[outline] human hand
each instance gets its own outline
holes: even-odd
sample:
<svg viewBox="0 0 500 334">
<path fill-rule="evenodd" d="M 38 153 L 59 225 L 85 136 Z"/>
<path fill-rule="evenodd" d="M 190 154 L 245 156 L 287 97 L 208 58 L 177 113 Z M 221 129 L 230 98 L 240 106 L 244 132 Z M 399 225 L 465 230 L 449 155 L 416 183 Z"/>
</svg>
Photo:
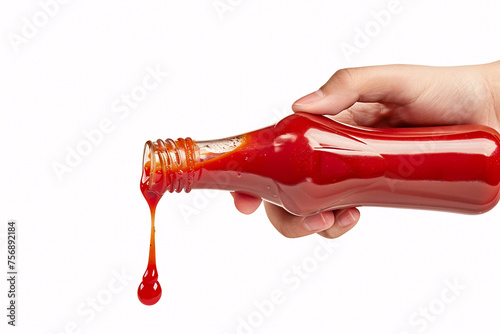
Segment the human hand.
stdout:
<svg viewBox="0 0 500 334">
<path fill-rule="evenodd" d="M 317 91 L 307 95 L 295 102 L 292 106 L 293 112 L 305 112 L 324 115 L 332 115 L 335 120 L 353 125 L 372 127 L 434 126 L 445 125 L 474 124 L 488 125 L 500 132 L 500 61 L 488 64 L 454 67 L 437 67 L 410 65 L 390 65 L 343 69 L 338 71 Z M 328 238 L 336 238 L 347 232 L 359 221 L 360 213 L 356 208 L 328 211 L 306 217 L 299 217 L 291 214 L 281 207 L 265 202 L 264 205 L 269 219 L 278 231 L 287 237 L 299 237 L 315 233 Z M 236 191 L 233 195 L 236 208 L 244 214 L 253 213 L 263 200 Z"/>
</svg>

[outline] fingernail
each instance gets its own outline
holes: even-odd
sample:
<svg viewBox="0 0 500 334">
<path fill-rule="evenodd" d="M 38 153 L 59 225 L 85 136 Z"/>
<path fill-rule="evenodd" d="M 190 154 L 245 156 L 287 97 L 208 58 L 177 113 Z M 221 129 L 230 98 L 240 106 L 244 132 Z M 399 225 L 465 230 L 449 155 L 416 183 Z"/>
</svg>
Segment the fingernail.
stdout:
<svg viewBox="0 0 500 334">
<path fill-rule="evenodd" d="M 328 225 L 322 213 L 304 218 L 303 222 L 305 227 L 310 231 L 314 232 L 318 231 L 322 231 L 328 227 Z"/>
<path fill-rule="evenodd" d="M 305 105 L 314 103 L 320 100 L 324 97 L 322 92 L 320 91 L 322 90 L 318 90 L 305 96 L 301 98 L 294 103 L 294 105 Z"/>
<path fill-rule="evenodd" d="M 339 226 L 343 227 L 347 227 L 355 223 L 359 218 L 359 212 L 356 210 L 345 209 L 340 212 L 340 213 L 336 215 L 336 222 Z"/>
</svg>

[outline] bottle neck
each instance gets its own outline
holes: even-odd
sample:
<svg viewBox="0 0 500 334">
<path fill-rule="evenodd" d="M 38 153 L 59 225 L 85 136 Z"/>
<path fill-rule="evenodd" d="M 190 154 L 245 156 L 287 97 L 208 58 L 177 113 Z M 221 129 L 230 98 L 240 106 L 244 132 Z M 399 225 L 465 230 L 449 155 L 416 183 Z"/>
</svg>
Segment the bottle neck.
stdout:
<svg viewBox="0 0 500 334">
<path fill-rule="evenodd" d="M 216 140 L 196 142 L 189 137 L 184 139 L 180 138 L 176 140 L 168 139 L 164 141 L 160 139 L 154 142 L 150 141 L 146 142 L 144 149 L 143 160 L 143 172 L 141 182 L 141 188 L 148 190 L 155 193 L 160 197 L 166 192 L 190 192 L 194 184 L 199 178 L 201 171 L 200 165 L 204 162 L 216 158 L 237 148 L 243 141 L 243 135 Z"/>
</svg>

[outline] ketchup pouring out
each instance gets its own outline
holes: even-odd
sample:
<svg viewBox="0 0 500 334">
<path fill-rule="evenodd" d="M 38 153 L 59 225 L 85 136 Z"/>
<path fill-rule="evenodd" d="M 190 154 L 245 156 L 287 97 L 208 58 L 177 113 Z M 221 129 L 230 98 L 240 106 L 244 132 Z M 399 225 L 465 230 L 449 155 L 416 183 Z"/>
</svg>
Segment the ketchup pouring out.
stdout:
<svg viewBox="0 0 500 334">
<path fill-rule="evenodd" d="M 138 294 L 139 301 L 145 305 L 154 305 L 161 299 L 162 291 L 159 281 L 158 283 L 158 274 L 156 264 L 155 239 L 155 215 L 156 207 L 162 195 L 158 194 L 153 187 L 153 182 L 148 182 L 154 178 L 162 177 L 161 171 L 154 171 L 154 162 L 151 164 L 151 155 L 155 152 L 147 152 L 145 151 L 143 164 L 143 172 L 141 180 L 141 191 L 149 206 L 151 215 L 151 232 L 149 254 L 148 264 L 141 283 L 138 288 L 137 294 Z M 149 148 L 146 146 L 145 150 Z"/>
</svg>

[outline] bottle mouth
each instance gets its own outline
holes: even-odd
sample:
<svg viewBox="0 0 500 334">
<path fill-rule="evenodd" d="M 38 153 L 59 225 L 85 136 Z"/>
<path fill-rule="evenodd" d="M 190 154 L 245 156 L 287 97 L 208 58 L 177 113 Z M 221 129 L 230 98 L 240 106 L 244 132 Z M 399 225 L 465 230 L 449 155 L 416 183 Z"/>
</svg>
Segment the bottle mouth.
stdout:
<svg viewBox="0 0 500 334">
<path fill-rule="evenodd" d="M 197 173 L 197 163 L 199 160 L 199 150 L 197 144 L 189 137 L 184 139 L 180 138 L 175 141 L 171 139 L 167 139 L 164 141 L 160 139 L 154 142 L 148 141 L 145 143 L 143 155 L 143 172 L 140 186 L 150 191 L 153 191 L 160 195 L 168 191 L 173 192 L 190 191 L 193 182 Z"/>
</svg>

